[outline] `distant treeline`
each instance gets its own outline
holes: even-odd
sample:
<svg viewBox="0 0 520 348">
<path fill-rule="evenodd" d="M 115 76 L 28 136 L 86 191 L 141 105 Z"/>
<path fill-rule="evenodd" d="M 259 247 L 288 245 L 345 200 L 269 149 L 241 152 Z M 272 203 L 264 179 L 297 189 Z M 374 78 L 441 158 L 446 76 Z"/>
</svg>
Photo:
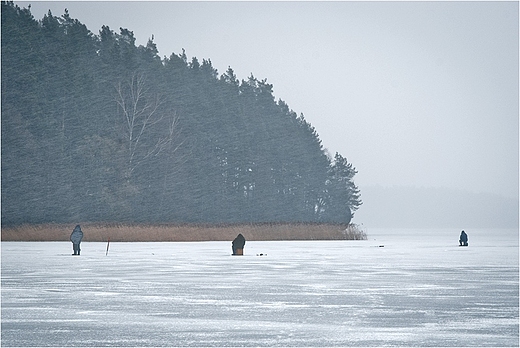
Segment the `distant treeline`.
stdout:
<svg viewBox="0 0 520 348">
<path fill-rule="evenodd" d="M 239 81 L 231 68 L 220 76 L 209 60 L 188 59 L 185 52 L 161 59 L 152 37 L 145 46 L 136 46 L 133 31 L 121 28 L 119 34 L 104 25 L 97 36 L 78 20 L 70 17 L 67 11 L 59 18 L 50 13 L 37 21 L 28 9 L 21 8 L 11 2 L 1 2 L 1 127 L 1 195 L 2 226 L 26 223 L 70 223 L 82 221 L 149 223 L 179 222 L 196 223 L 309 222 L 349 223 L 355 210 L 361 205 L 360 192 L 352 180 L 357 170 L 338 153 L 332 158 L 326 153 L 315 129 L 282 100 L 275 101 L 272 85 L 251 75 L 247 80 Z"/>
</svg>

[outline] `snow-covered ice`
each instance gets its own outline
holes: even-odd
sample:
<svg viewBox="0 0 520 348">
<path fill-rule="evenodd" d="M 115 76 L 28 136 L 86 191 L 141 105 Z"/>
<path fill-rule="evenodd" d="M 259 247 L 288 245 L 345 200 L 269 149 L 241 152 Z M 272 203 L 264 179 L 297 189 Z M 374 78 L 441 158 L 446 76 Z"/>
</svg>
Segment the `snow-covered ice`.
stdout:
<svg viewBox="0 0 520 348">
<path fill-rule="evenodd" d="M 469 247 L 458 247 L 458 230 L 368 230 L 368 241 L 307 241 L 247 242 L 242 256 L 231 256 L 231 242 L 157 243 L 112 243 L 106 257 L 106 243 L 82 243 L 82 256 L 72 256 L 71 242 L 2 242 L 1 305 L 1 344 L 5 346 L 356 346 L 519 346 L 519 265 L 518 230 L 468 230 Z"/>
</svg>

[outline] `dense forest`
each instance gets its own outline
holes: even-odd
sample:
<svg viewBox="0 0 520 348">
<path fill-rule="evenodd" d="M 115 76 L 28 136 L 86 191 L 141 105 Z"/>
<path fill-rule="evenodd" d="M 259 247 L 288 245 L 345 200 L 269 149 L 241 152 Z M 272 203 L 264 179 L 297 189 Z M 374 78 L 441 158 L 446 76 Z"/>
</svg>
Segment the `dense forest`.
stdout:
<svg viewBox="0 0 520 348">
<path fill-rule="evenodd" d="M 361 203 L 360 193 L 353 180 L 357 170 L 341 155 L 330 156 L 323 147 L 316 130 L 282 100 L 275 101 L 272 84 L 252 76 L 240 82 L 231 68 L 219 75 L 209 59 L 188 58 L 185 52 L 160 58 L 152 37 L 145 46 L 137 45 L 132 31 L 122 28 L 117 33 L 104 25 L 96 36 L 84 24 L 65 13 L 57 18 L 50 12 L 40 20 L 35 19 L 29 9 L 19 7 L 12 2 L 1 3 L 1 190 L 2 225 L 56 222 L 208 223 L 306 222 L 348 223 Z"/>
</svg>

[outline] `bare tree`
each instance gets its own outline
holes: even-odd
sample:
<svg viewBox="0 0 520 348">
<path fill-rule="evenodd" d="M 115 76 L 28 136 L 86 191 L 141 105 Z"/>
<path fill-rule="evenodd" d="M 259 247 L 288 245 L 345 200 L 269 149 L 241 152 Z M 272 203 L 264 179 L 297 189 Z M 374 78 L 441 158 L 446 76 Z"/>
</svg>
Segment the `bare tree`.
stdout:
<svg viewBox="0 0 520 348">
<path fill-rule="evenodd" d="M 116 91 L 115 100 L 118 106 L 118 110 L 122 113 L 123 122 L 119 124 L 119 128 L 126 143 L 128 153 L 127 164 L 127 171 L 126 176 L 131 177 L 134 170 L 148 158 L 159 154 L 173 143 L 178 123 L 178 117 L 176 112 L 168 113 L 160 109 L 165 101 L 156 93 L 152 93 L 146 83 L 143 73 L 135 73 L 127 83 L 119 82 L 115 87 Z M 152 131 L 152 126 L 164 120 L 168 127 L 163 127 L 155 135 Z M 173 151 L 177 150 L 180 144 Z"/>
</svg>

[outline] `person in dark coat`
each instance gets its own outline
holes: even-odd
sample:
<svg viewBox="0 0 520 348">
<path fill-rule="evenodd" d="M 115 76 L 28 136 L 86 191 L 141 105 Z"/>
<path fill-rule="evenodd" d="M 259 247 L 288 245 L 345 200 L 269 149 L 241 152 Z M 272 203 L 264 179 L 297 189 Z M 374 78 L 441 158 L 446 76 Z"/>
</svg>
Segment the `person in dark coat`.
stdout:
<svg viewBox="0 0 520 348">
<path fill-rule="evenodd" d="M 243 255 L 243 249 L 246 242 L 246 241 L 243 235 L 242 234 L 238 234 L 238 235 L 232 242 L 232 247 L 233 255 Z"/>
<path fill-rule="evenodd" d="M 80 255 L 80 244 L 83 237 L 83 233 L 81 229 L 80 225 L 76 225 L 70 236 L 70 240 L 73 244 L 73 248 L 74 254 L 72 255 Z"/>
<path fill-rule="evenodd" d="M 462 230 L 459 241 L 460 246 L 468 246 L 468 237 L 464 230 L 463 232 Z"/>
</svg>

